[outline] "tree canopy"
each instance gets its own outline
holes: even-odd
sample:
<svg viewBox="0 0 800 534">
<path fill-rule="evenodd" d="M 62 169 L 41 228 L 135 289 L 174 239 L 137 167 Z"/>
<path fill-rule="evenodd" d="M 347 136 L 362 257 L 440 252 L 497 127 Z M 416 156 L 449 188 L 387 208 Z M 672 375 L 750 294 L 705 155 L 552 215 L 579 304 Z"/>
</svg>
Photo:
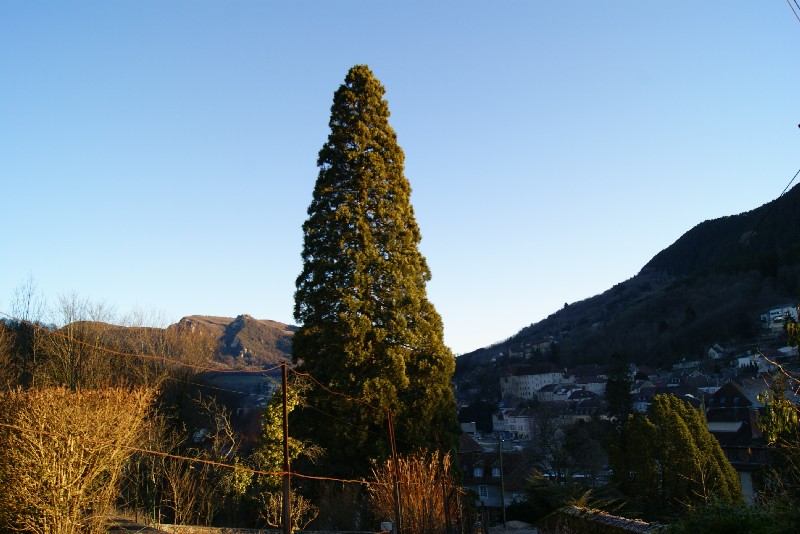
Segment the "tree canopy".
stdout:
<svg viewBox="0 0 800 534">
<path fill-rule="evenodd" d="M 334 96 L 329 124 L 330 133 L 318 156 L 319 172 L 304 225 L 303 268 L 296 281 L 295 319 L 302 325 L 293 337 L 293 361 L 329 389 L 359 400 L 348 400 L 317 387 L 309 393 L 309 405 L 295 418 L 301 432 L 310 436 L 326 450 L 323 462 L 339 471 L 368 474 L 371 460 L 384 461 L 390 449 L 386 425 L 388 409 L 395 414 L 397 446 L 402 453 L 424 448 L 449 450 L 455 447 L 458 433 L 451 379 L 455 367 L 453 353 L 444 345 L 442 319 L 426 297 L 426 284 L 432 277 L 426 261 L 418 248 L 421 236 L 410 201 L 411 187 L 404 174 L 404 155 L 389 121 L 389 110 L 384 88 L 366 65 L 353 66 Z"/>
</svg>

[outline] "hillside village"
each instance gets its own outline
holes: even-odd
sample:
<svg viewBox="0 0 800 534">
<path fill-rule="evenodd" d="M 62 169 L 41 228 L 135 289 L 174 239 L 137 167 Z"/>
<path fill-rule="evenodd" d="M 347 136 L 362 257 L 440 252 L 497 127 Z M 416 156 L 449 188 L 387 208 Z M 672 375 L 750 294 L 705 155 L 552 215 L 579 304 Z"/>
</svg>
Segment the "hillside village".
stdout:
<svg viewBox="0 0 800 534">
<path fill-rule="evenodd" d="M 465 486 L 474 491 L 483 506 L 492 509 L 523 499 L 526 483 L 533 472 L 547 479 L 571 479 L 590 486 L 599 486 L 608 481 L 610 473 L 607 454 L 600 439 L 593 440 L 591 434 L 609 420 L 608 402 L 605 395 L 610 371 L 609 366 L 585 365 L 562 369 L 548 359 L 558 346 L 555 340 L 547 339 L 537 343 L 508 346 L 489 361 L 493 374 L 476 369 L 459 377 L 456 382 L 456 394 L 463 434 L 460 454 Z M 631 362 L 627 366 L 633 410 L 645 413 L 656 394 L 673 394 L 705 413 L 709 431 L 717 438 L 726 456 L 739 475 L 746 502 L 754 503 L 761 473 L 771 462 L 758 422 L 764 404 L 759 397 L 768 390 L 780 365 L 784 371 L 797 368 L 797 347 L 787 347 L 784 321 L 798 319 L 798 307 L 782 304 L 760 315 L 761 334 L 758 346 L 729 346 L 722 343 L 714 343 L 701 358 L 680 362 L 668 369 L 656 369 Z M 480 421 L 469 420 L 478 405 L 491 408 L 491 417 Z"/>
</svg>

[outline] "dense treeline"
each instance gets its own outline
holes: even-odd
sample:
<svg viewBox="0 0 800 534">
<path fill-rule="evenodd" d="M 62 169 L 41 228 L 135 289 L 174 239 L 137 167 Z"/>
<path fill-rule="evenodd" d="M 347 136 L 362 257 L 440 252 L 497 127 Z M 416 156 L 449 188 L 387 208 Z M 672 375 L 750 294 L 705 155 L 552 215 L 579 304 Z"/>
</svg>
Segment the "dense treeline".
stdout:
<svg viewBox="0 0 800 534">
<path fill-rule="evenodd" d="M 641 271 L 664 273 L 679 279 L 699 273 L 737 274 L 758 271 L 765 277 L 774 276 L 781 265 L 796 265 L 800 260 L 800 228 L 797 224 L 797 211 L 800 204 L 800 187 L 796 186 L 781 197 L 749 212 L 704 222 L 691 229 L 674 244 L 658 254 L 644 267 Z"/>
</svg>

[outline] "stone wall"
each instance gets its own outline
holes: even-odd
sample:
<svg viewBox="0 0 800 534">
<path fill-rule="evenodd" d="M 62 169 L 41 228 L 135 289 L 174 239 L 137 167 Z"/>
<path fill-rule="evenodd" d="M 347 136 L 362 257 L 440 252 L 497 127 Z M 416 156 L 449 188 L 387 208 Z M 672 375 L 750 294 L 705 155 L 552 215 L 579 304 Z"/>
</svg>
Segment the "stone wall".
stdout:
<svg viewBox="0 0 800 534">
<path fill-rule="evenodd" d="M 157 529 L 172 534 L 283 534 L 283 530 L 279 529 L 254 529 L 240 528 L 218 527 L 209 527 L 182 525 L 160 524 Z M 302 530 L 295 533 L 310 534 L 376 534 L 371 531 L 338 531 L 334 532 L 328 531 L 310 531 Z"/>
<path fill-rule="evenodd" d="M 570 534 L 576 532 L 596 534 L 629 534 L 633 533 L 650 534 L 660 533 L 665 529 L 662 525 L 624 518 L 612 515 L 602 511 L 571 506 L 567 506 L 547 516 L 537 523 L 539 534 Z"/>
</svg>

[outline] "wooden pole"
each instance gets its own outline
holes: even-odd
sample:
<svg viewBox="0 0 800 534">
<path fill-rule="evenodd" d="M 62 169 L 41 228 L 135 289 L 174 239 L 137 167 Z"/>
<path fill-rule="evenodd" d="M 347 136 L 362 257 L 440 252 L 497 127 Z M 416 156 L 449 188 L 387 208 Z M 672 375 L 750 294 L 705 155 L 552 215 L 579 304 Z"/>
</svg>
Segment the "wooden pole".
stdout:
<svg viewBox="0 0 800 534">
<path fill-rule="evenodd" d="M 503 458 L 502 442 L 500 433 L 498 431 L 498 445 L 500 480 L 500 495 L 502 511 L 502 515 L 503 527 L 506 528 L 506 513 L 504 485 Z"/>
<path fill-rule="evenodd" d="M 398 459 L 396 449 L 392 415 L 391 409 L 387 409 L 392 455 L 392 461 L 394 469 L 394 483 L 395 517 L 395 523 L 393 527 L 394 534 L 402 534 L 402 513 L 399 483 L 399 472 Z"/>
<path fill-rule="evenodd" d="M 461 490 L 457 488 L 456 491 L 457 513 L 458 515 L 458 534 L 464 534 L 464 521 L 462 508 L 461 497 Z"/>
<path fill-rule="evenodd" d="M 287 397 L 287 371 L 286 362 L 281 362 L 282 381 L 283 419 L 283 516 L 282 521 L 284 534 L 291 534 L 291 504 L 290 477 L 289 472 L 290 468 L 289 461 L 288 436 L 288 420 Z"/>
</svg>

